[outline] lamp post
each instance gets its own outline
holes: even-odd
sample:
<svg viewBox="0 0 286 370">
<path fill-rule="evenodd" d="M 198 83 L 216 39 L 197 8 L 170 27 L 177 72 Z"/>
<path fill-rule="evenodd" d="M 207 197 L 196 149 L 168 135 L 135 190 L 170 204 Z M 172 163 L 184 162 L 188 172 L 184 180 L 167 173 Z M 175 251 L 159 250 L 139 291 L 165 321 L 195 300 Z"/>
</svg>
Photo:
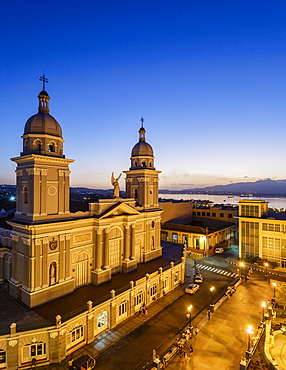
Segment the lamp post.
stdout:
<svg viewBox="0 0 286 370">
<path fill-rule="evenodd" d="M 248 334 L 248 346 L 247 351 L 250 351 L 250 339 L 251 335 L 255 332 L 252 331 L 252 326 L 248 326 L 247 332 Z"/>
<path fill-rule="evenodd" d="M 191 304 L 189 307 L 188 305 L 188 311 L 190 315 L 189 324 L 191 326 L 192 319 L 192 315 L 191 311 L 193 307 Z"/>
<path fill-rule="evenodd" d="M 265 269 L 266 273 L 265 272 L 267 278 L 268 275 L 267 274 L 268 263 L 264 263 L 266 270 Z"/>
<path fill-rule="evenodd" d="M 211 297 L 210 304 L 212 307 L 213 303 L 213 292 L 215 288 L 212 286 L 210 289 Z"/>
<path fill-rule="evenodd" d="M 273 284 L 274 296 L 273 296 L 275 300 L 276 287 L 277 285 L 274 281 Z"/>
<path fill-rule="evenodd" d="M 242 261 L 240 264 L 240 278 L 242 275 L 242 270 L 244 266 L 244 264 Z"/>
<path fill-rule="evenodd" d="M 264 309 L 266 308 L 266 303 L 264 300 L 261 305 L 262 305 L 262 321 L 264 321 L 265 317 L 264 315 L 265 313 Z"/>
</svg>

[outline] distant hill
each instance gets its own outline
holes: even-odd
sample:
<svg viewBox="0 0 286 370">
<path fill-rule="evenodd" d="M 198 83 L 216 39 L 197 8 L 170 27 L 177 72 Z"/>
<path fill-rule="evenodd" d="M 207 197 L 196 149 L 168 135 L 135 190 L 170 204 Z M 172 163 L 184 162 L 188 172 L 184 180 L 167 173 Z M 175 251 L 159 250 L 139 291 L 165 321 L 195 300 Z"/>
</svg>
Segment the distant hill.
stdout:
<svg viewBox="0 0 286 370">
<path fill-rule="evenodd" d="M 261 180 L 254 182 L 245 182 L 235 183 L 224 185 L 217 185 L 208 187 L 191 189 L 187 189 L 179 192 L 209 192 L 231 194 L 245 194 L 249 193 L 255 195 L 255 194 L 264 195 L 286 195 L 286 180 L 278 180 L 264 179 L 266 180 Z"/>
</svg>

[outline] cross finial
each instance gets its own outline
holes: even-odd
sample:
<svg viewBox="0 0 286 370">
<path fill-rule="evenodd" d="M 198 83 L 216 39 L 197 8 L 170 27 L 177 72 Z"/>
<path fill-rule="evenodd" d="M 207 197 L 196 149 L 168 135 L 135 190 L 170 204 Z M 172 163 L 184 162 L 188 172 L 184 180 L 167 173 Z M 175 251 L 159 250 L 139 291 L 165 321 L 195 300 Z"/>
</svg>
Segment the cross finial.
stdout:
<svg viewBox="0 0 286 370">
<path fill-rule="evenodd" d="M 144 127 L 144 118 L 142 116 L 141 119 L 142 127 Z"/>
<path fill-rule="evenodd" d="M 45 83 L 48 83 L 48 79 L 46 78 L 44 74 L 41 76 L 40 76 L 39 80 L 43 82 L 43 89 L 45 92 Z"/>
</svg>

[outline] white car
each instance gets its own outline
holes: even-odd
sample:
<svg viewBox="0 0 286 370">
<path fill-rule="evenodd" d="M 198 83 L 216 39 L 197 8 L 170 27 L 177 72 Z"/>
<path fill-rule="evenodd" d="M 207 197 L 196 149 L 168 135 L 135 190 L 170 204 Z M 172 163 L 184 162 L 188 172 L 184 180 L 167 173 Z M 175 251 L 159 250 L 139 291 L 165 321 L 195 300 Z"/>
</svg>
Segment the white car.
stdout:
<svg viewBox="0 0 286 370">
<path fill-rule="evenodd" d="M 195 294 L 199 289 L 201 287 L 197 284 L 189 284 L 185 289 L 185 293 L 191 294 Z"/>
<path fill-rule="evenodd" d="M 224 251 L 225 250 L 221 247 L 217 247 L 219 248 L 215 248 L 215 253 L 218 254 L 222 254 Z"/>
</svg>

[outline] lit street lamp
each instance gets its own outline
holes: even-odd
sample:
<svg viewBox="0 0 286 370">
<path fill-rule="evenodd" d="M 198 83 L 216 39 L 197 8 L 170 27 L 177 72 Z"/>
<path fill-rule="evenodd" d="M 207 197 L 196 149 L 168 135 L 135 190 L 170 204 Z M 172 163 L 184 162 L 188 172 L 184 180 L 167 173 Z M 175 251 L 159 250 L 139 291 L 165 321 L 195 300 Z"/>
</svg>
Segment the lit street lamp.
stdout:
<svg viewBox="0 0 286 370">
<path fill-rule="evenodd" d="M 211 296 L 210 305 L 213 305 L 213 292 L 215 288 L 212 286 L 210 289 Z"/>
<path fill-rule="evenodd" d="M 273 283 L 274 297 L 275 300 L 276 287 L 277 285 L 274 281 Z"/>
<path fill-rule="evenodd" d="M 265 313 L 264 310 L 266 307 L 266 303 L 264 300 L 262 303 L 262 321 L 264 321 L 264 317 L 265 319 L 264 314 Z"/>
<path fill-rule="evenodd" d="M 267 273 L 268 263 L 264 263 L 266 270 L 265 269 L 266 273 L 266 278 L 268 276 Z"/>
<path fill-rule="evenodd" d="M 247 351 L 250 351 L 250 340 L 251 336 L 254 332 L 252 330 L 252 326 L 248 326 L 247 332 L 248 334 L 248 346 Z"/>
<path fill-rule="evenodd" d="M 242 270 L 244 266 L 244 264 L 242 261 L 240 264 L 240 278 L 242 275 Z"/>
</svg>

